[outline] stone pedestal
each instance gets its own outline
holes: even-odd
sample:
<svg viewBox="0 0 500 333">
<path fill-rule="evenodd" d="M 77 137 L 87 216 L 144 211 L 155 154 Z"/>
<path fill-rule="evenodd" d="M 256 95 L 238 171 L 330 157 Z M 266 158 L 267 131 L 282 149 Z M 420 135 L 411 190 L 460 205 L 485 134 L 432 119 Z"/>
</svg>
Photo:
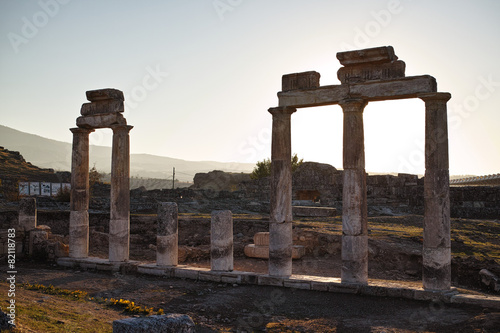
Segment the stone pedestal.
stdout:
<svg viewBox="0 0 500 333">
<path fill-rule="evenodd" d="M 176 202 L 160 202 L 158 208 L 158 220 L 157 243 L 157 251 L 156 262 L 158 266 L 178 266 L 178 208 Z"/>
<path fill-rule="evenodd" d="M 129 187 L 130 165 L 129 131 L 134 127 L 126 125 L 116 125 L 111 127 L 113 131 L 112 164 L 111 175 L 111 194 L 110 211 L 109 242 L 109 261 L 114 262 L 125 261 L 129 259 L 130 219 L 130 191 Z"/>
<path fill-rule="evenodd" d="M 69 240 L 69 256 L 73 258 L 84 258 L 88 257 L 89 243 L 89 218 L 88 214 L 89 192 L 89 134 L 95 130 L 80 128 L 72 128 L 73 138 L 71 177 L 71 190 Z"/>
<path fill-rule="evenodd" d="M 269 235 L 269 275 L 285 277 L 292 275 L 292 247 L 293 243 L 292 230 L 292 181 L 291 158 L 291 114 L 297 110 L 295 108 L 281 107 L 269 108 L 269 112 L 273 115 L 271 159 L 272 161 L 271 168 L 270 216 Z"/>
<path fill-rule="evenodd" d="M 36 228 L 37 224 L 37 216 L 36 199 L 31 197 L 21 198 L 19 206 L 18 223 L 20 229 L 28 231 Z"/>
<path fill-rule="evenodd" d="M 233 271 L 233 225 L 232 212 L 228 210 L 222 210 L 220 211 L 213 211 L 211 215 L 211 269 L 215 271 Z"/>
<path fill-rule="evenodd" d="M 430 93 L 418 95 L 425 103 L 426 112 L 425 121 L 425 164 L 426 168 L 424 182 L 424 224 L 423 247 L 423 288 L 433 290 L 448 290 L 451 286 L 451 254 L 450 221 L 449 176 L 449 164 L 447 118 L 446 102 L 452 97 L 449 93 Z"/>
<path fill-rule="evenodd" d="M 342 260 L 341 279 L 343 283 L 355 283 L 366 284 L 368 280 L 368 245 L 367 222 L 367 200 L 364 143 L 363 112 L 367 102 L 361 99 L 347 99 L 340 103 L 344 113 L 343 144 L 343 165 L 344 169 L 343 192 L 342 234 Z"/>
</svg>

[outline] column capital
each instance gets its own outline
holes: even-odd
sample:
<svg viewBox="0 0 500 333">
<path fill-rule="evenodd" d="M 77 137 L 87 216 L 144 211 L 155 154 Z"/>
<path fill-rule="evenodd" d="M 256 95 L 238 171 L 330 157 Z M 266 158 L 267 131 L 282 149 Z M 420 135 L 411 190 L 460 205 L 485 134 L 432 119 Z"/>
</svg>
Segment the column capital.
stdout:
<svg viewBox="0 0 500 333">
<path fill-rule="evenodd" d="M 446 102 L 451 98 L 451 94 L 446 92 L 441 92 L 443 93 L 437 92 L 433 93 L 427 93 L 419 94 L 418 97 L 419 98 L 423 100 L 424 102 L 431 101 L 441 101 Z"/>
<path fill-rule="evenodd" d="M 134 126 L 123 124 L 117 124 L 115 125 L 111 125 L 110 127 L 113 131 L 114 133 L 118 132 L 123 131 L 129 132 L 133 127 Z"/>
<path fill-rule="evenodd" d="M 363 112 L 364 108 L 368 103 L 368 101 L 360 98 L 347 98 L 349 99 L 344 99 L 340 101 L 339 100 L 339 104 L 342 108 L 344 113 L 345 112 Z"/>
<path fill-rule="evenodd" d="M 77 127 L 75 128 L 70 128 L 70 131 L 75 134 L 89 134 L 95 131 L 95 129 L 89 128 L 85 128 Z"/>
<path fill-rule="evenodd" d="M 268 109 L 268 112 L 272 114 L 273 116 L 280 115 L 290 115 L 295 112 L 296 112 L 296 108 L 285 106 L 281 106 L 277 107 L 273 107 Z"/>
</svg>

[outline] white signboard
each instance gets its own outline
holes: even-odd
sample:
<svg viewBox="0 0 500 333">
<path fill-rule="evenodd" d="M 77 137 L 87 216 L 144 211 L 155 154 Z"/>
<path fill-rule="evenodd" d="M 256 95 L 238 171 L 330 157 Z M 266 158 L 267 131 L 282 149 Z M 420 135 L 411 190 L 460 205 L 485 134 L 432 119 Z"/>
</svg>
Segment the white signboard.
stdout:
<svg viewBox="0 0 500 333">
<path fill-rule="evenodd" d="M 46 182 L 42 182 L 41 185 L 41 195 L 44 196 L 50 196 L 51 194 L 51 183 Z"/>
<path fill-rule="evenodd" d="M 29 196 L 30 194 L 30 189 L 29 182 L 19 182 L 19 195 L 22 196 Z"/>
<path fill-rule="evenodd" d="M 61 184 L 59 183 L 52 183 L 51 194 L 52 196 L 56 196 L 61 188 Z"/>
<path fill-rule="evenodd" d="M 40 183 L 38 182 L 30 182 L 30 195 L 40 195 Z"/>
</svg>

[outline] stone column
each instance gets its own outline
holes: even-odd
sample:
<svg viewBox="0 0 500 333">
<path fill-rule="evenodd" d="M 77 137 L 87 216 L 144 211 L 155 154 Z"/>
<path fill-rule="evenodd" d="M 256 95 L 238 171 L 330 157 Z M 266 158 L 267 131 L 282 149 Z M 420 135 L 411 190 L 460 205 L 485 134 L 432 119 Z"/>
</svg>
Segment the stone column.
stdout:
<svg viewBox="0 0 500 333">
<path fill-rule="evenodd" d="M 367 102 L 361 99 L 348 99 L 340 102 L 344 114 L 343 137 L 343 166 L 344 170 L 343 189 L 342 232 L 342 248 L 341 255 L 342 259 L 341 278 L 342 283 L 355 283 L 366 284 L 368 280 L 368 244 L 367 221 L 367 200 L 364 143 L 363 111 Z"/>
<path fill-rule="evenodd" d="M 112 163 L 111 174 L 111 191 L 110 214 L 109 237 L 109 261 L 114 262 L 120 262 L 129 260 L 130 216 L 130 193 L 129 186 L 130 160 L 129 131 L 134 127 L 125 125 L 115 125 L 111 127 L 113 131 Z"/>
<path fill-rule="evenodd" d="M 446 103 L 452 96 L 448 93 L 430 93 L 418 95 L 425 103 L 425 160 L 424 199 L 423 263 L 423 288 L 431 290 L 448 290 L 451 286 L 451 254 L 450 221 L 449 176 L 448 136 L 447 123 L 447 110 Z"/>
<path fill-rule="evenodd" d="M 37 224 L 37 216 L 36 199 L 31 197 L 27 197 L 20 200 L 18 217 L 18 224 L 21 230 L 28 231 L 36 228 Z"/>
<path fill-rule="evenodd" d="M 69 232 L 69 256 L 73 258 L 84 258 L 88 257 L 89 243 L 89 217 L 88 213 L 89 197 L 89 134 L 94 131 L 93 129 L 79 128 L 72 128 L 73 138 L 71 177 L 70 221 Z"/>
<path fill-rule="evenodd" d="M 285 277 L 292 275 L 292 248 L 293 244 L 292 231 L 292 181 L 291 158 L 291 115 L 297 109 L 288 107 L 269 108 L 273 121 L 272 127 L 271 168 L 270 216 L 269 235 L 269 275 Z"/>
<path fill-rule="evenodd" d="M 178 208 L 176 202 L 160 202 L 158 208 L 158 219 L 157 242 L 157 257 L 156 261 L 158 266 L 178 266 Z"/>
<path fill-rule="evenodd" d="M 233 271 L 233 225 L 232 212 L 228 210 L 212 211 L 211 218 L 211 269 L 215 271 Z"/>
</svg>

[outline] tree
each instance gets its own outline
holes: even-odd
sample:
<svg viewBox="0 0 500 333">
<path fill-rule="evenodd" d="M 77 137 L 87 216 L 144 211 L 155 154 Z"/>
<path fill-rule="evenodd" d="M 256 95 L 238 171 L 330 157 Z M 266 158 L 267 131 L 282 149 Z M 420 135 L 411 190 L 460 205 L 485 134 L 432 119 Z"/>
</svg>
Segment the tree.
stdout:
<svg viewBox="0 0 500 333">
<path fill-rule="evenodd" d="M 271 174 L 271 160 L 268 158 L 258 162 L 250 175 L 251 179 L 258 179 L 270 176 Z M 294 171 L 303 163 L 303 159 L 299 159 L 296 153 L 292 157 L 291 161 L 292 167 L 292 172 L 296 172 Z"/>
</svg>

